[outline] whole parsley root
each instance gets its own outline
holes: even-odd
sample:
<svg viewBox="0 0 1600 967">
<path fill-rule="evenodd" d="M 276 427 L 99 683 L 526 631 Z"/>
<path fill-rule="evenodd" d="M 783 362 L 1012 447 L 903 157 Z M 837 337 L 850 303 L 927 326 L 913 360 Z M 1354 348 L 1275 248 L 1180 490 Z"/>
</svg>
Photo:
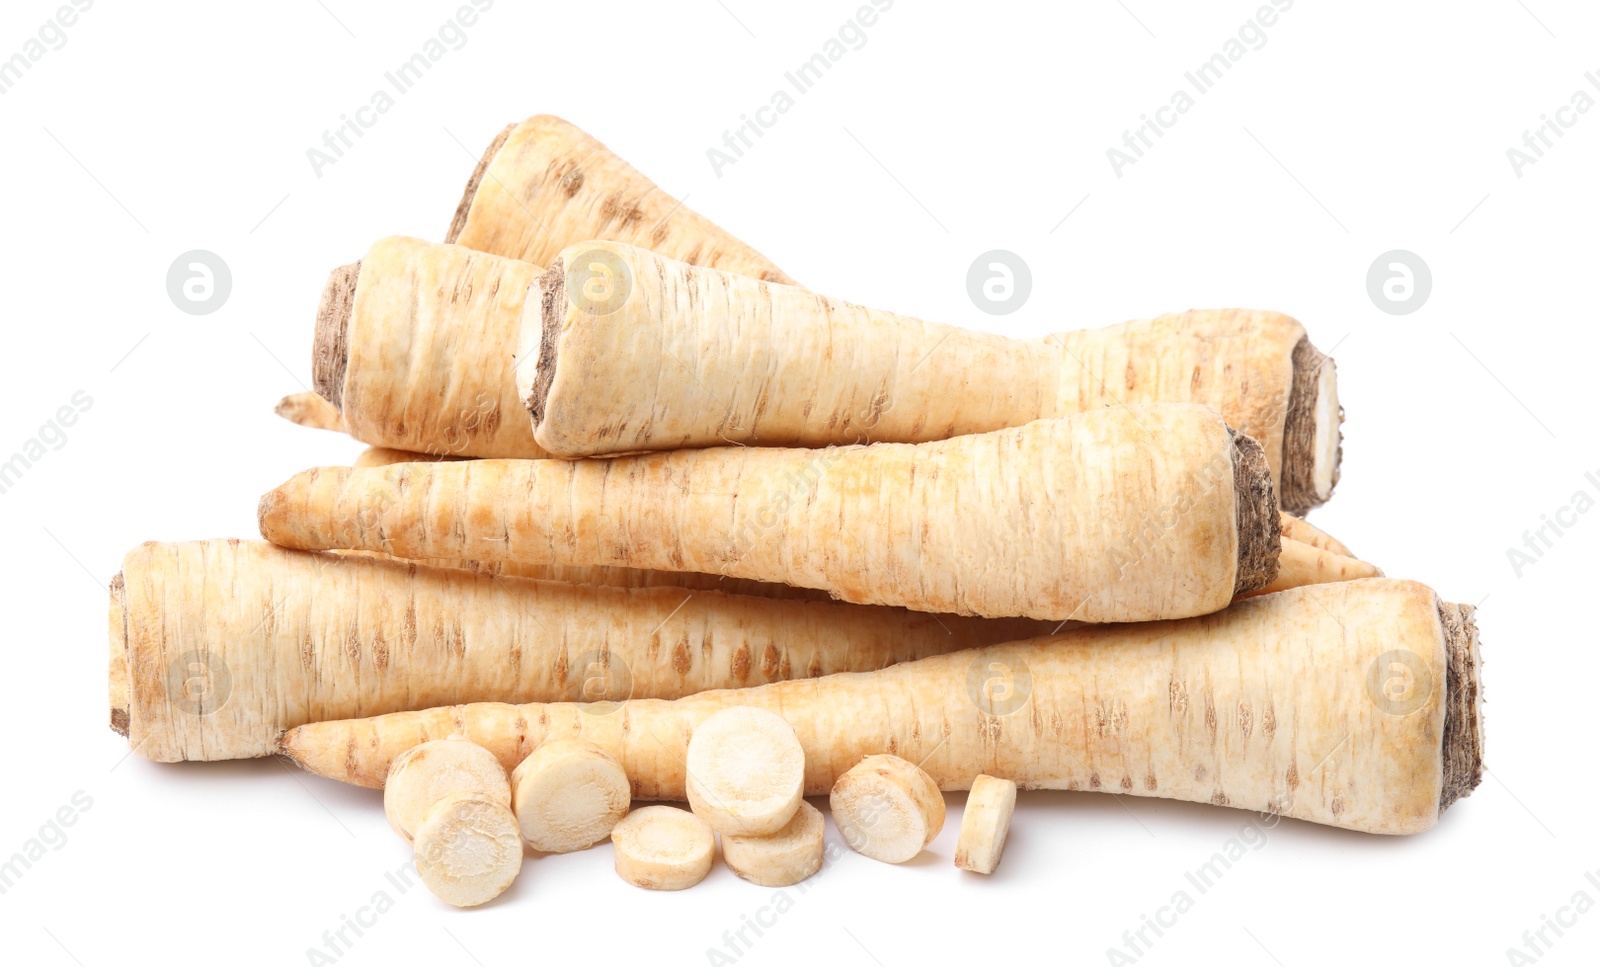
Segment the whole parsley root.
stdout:
<svg viewBox="0 0 1600 967">
<path fill-rule="evenodd" d="M 1425 585 L 1388 578 L 1302 587 L 1241 601 L 1217 615 L 1171 622 L 1075 627 L 1059 635 L 938 656 L 874 671 L 698 694 L 673 701 L 633 700 L 601 711 L 583 704 L 475 704 L 300 726 L 284 734 L 279 750 L 313 773 L 365 786 L 381 786 L 391 759 L 420 742 L 459 732 L 513 765 L 548 736 L 578 736 L 605 750 L 627 770 L 636 799 L 684 799 L 686 747 L 698 724 L 725 707 L 750 706 L 775 712 L 791 723 L 806 755 L 805 795 L 827 795 L 840 775 L 870 755 L 891 753 L 920 764 L 942 791 L 968 789 L 979 774 L 1013 780 L 1023 789 L 1094 790 L 1213 803 L 1374 833 L 1411 834 L 1434 826 L 1441 812 L 1476 787 L 1483 773 L 1480 662 L 1472 607 L 1443 602 Z"/>
<path fill-rule="evenodd" d="M 1102 409 L 1014 428 L 920 444 L 876 444 L 823 450 L 727 447 L 598 460 L 484 460 L 306 471 L 263 497 L 258 510 L 262 536 L 287 548 L 375 550 L 414 559 L 516 560 L 534 564 L 601 565 L 698 572 L 826 590 L 842 600 L 944 613 L 1098 622 L 1184 617 L 1221 610 L 1235 595 L 1264 586 L 1276 575 L 1280 523 L 1260 446 L 1229 429 L 1212 409 L 1194 404 L 1150 404 Z"/>
<path fill-rule="evenodd" d="M 358 555 L 308 554 L 246 540 L 143 544 L 128 554 L 110 590 L 110 721 L 140 756 L 160 761 L 243 758 L 273 754 L 281 730 L 308 722 L 472 701 L 592 700 L 678 696 L 699 690 L 874 668 L 970 646 L 1047 632 L 1051 625 L 1033 621 L 989 621 L 823 601 L 779 600 L 669 587 L 626 589 L 497 576 Z"/>
<path fill-rule="evenodd" d="M 988 431 L 1108 406 L 1153 402 L 1197 402 L 1214 406 L 1231 426 L 1261 442 L 1284 508 L 1296 513 L 1327 500 L 1338 476 L 1340 413 L 1333 362 L 1312 346 L 1301 323 L 1280 313 L 1233 309 L 1198 310 L 1025 341 L 859 306 L 795 287 L 677 261 L 646 249 L 605 241 L 585 241 L 562 250 L 525 301 L 515 374 L 540 447 L 564 457 L 730 444 L 813 447 L 856 442 L 919 442 Z"/>
</svg>

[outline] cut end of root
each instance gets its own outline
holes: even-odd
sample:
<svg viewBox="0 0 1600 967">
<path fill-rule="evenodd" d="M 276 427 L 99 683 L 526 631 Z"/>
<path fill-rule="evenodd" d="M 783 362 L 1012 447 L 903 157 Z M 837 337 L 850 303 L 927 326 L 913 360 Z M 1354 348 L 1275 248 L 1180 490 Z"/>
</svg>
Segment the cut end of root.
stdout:
<svg viewBox="0 0 1600 967">
<path fill-rule="evenodd" d="M 1328 500 L 1339 478 L 1342 453 L 1342 411 L 1338 399 L 1334 361 L 1317 349 L 1303 336 L 1292 351 L 1293 374 L 1283 429 L 1283 449 L 1280 497 L 1284 509 L 1299 516 Z"/>
<path fill-rule="evenodd" d="M 467 183 L 444 240 L 446 244 L 455 244 L 465 227 L 475 196 L 488 167 L 518 125 L 513 123 L 507 125 L 491 143 L 479 160 Z"/>
<path fill-rule="evenodd" d="M 334 269 L 330 274 L 318 306 L 313 349 L 313 387 L 316 393 L 338 410 L 342 410 L 342 392 L 348 361 L 348 331 L 361 265 L 360 261 Z"/>
<path fill-rule="evenodd" d="M 1469 795 L 1482 779 L 1483 725 L 1482 709 L 1481 660 L 1477 627 L 1472 617 L 1474 606 L 1439 602 L 1438 611 L 1445 634 L 1447 655 L 1446 710 L 1443 732 L 1443 785 L 1440 802 L 1441 813 L 1457 800 Z"/>
<path fill-rule="evenodd" d="M 112 730 L 125 737 L 130 734 L 130 689 L 127 654 L 128 648 L 128 630 L 126 620 L 126 592 L 123 572 L 118 572 L 110 582 L 109 642 L 110 646 L 109 671 L 109 689 L 110 723 Z"/>
<path fill-rule="evenodd" d="M 1238 542 L 1238 562 L 1234 594 L 1241 594 L 1264 587 L 1276 578 L 1281 547 L 1280 517 L 1269 466 L 1263 449 L 1257 441 L 1230 428 L 1233 445 L 1233 464 Z"/>
<path fill-rule="evenodd" d="M 538 345 L 527 344 L 521 347 L 521 352 L 535 358 L 531 381 L 523 393 L 523 400 L 529 411 L 535 431 L 544 420 L 547 401 L 554 379 L 558 351 L 558 336 L 569 309 L 565 283 L 564 259 L 558 257 L 536 283 L 541 324 L 537 327 L 524 327 L 525 341 L 529 341 L 535 333 L 538 337 Z"/>
</svg>

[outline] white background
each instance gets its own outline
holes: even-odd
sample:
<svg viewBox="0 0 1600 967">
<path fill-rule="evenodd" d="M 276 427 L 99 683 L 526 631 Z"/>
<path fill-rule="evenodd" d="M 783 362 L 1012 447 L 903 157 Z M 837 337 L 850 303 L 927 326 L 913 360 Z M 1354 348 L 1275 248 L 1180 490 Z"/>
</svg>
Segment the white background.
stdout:
<svg viewBox="0 0 1600 967">
<path fill-rule="evenodd" d="M 105 583 L 138 541 L 255 535 L 256 496 L 306 466 L 349 462 L 359 445 L 273 417 L 273 402 L 308 383 L 312 314 L 326 273 L 389 233 L 441 239 L 475 157 L 504 124 L 541 111 L 565 116 L 819 292 L 966 325 L 1026 336 L 1194 307 L 1244 305 L 1291 312 L 1336 359 L 1347 416 L 1343 483 L 1314 520 L 1394 575 L 1426 580 L 1450 600 L 1482 603 L 1490 774 L 1429 833 L 1393 840 L 1284 821 L 1167 932 L 1141 963 L 1497 963 L 1580 889 L 1599 902 L 1593 741 L 1597 655 L 1593 600 L 1600 513 L 1588 513 L 1519 577 L 1506 552 L 1582 489 L 1600 497 L 1594 282 L 1600 109 L 1586 114 L 1519 178 L 1505 153 L 1599 71 L 1600 9 L 1556 0 L 1407 3 L 1301 1 L 1142 159 L 1116 177 L 1105 153 L 1249 19 L 1257 2 L 898 3 L 745 157 L 716 177 L 705 153 L 851 17 L 855 1 L 782 6 L 749 0 L 515 5 L 502 0 L 338 162 L 315 175 L 305 153 L 440 28 L 459 4 L 291 0 L 281 4 L 96 4 L 0 99 L 5 329 L 0 458 L 19 448 L 80 389 L 93 406 L 0 500 L 5 794 L 0 797 L 0 860 L 17 850 L 80 790 L 93 804 L 0 900 L 6 963 L 107 965 L 151 960 L 295 964 L 382 889 L 396 902 L 338 963 L 712 963 L 706 952 L 774 896 L 720 869 L 693 891 L 654 895 L 613 875 L 609 848 L 529 862 L 507 898 L 473 913 L 451 910 L 419 888 L 399 896 L 383 876 L 407 860 L 373 793 L 293 772 L 277 761 L 156 765 L 135 757 L 105 725 Z M 895 868 L 846 855 L 737 962 L 902 966 L 975 958 L 1097 964 L 1253 814 L 1190 804 L 1083 793 L 1023 794 L 1003 867 L 988 880 L 950 865 L 962 796 L 952 795 L 946 830 L 919 862 Z M 974 308 L 964 281 L 973 258 L 998 247 L 1028 260 L 1034 291 L 1021 312 L 996 318 Z M 165 291 L 168 265 L 191 248 L 217 252 L 232 269 L 230 300 L 206 317 L 180 313 Z M 1411 315 L 1382 313 L 1366 292 L 1367 267 L 1389 249 L 1413 250 L 1432 268 L 1432 296 Z M 57 4 L 14 0 L 0 12 L 0 58 L 21 51 Z M 1591 964 L 1600 950 L 1600 911 L 1581 915 L 1541 963 Z"/>
</svg>

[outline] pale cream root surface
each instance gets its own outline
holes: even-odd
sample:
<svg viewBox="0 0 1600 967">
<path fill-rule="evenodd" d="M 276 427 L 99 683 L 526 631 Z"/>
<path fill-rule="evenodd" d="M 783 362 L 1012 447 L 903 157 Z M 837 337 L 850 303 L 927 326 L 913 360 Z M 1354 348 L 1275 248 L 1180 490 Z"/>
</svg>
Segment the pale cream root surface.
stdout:
<svg viewBox="0 0 1600 967">
<path fill-rule="evenodd" d="M 628 811 L 632 796 L 627 776 L 619 764 L 598 746 L 577 739 L 555 738 L 544 743 L 518 765 L 511 775 L 512 803 L 523 837 L 533 849 L 545 852 L 564 853 L 585 849 L 609 837 L 612 829 Z"/>
<path fill-rule="evenodd" d="M 733 872 L 745 880 L 767 887 L 791 886 L 808 878 L 820 869 L 824 854 L 825 822 L 822 813 L 803 799 L 793 817 L 783 828 L 768 836 L 755 836 L 722 834 L 722 849 L 724 861 Z"/>
<path fill-rule="evenodd" d="M 341 405 L 344 421 L 353 437 L 367 444 L 440 456 L 544 457 L 533 438 L 532 429 L 515 391 L 514 348 L 524 299 L 540 267 L 456 246 L 434 244 L 407 237 L 390 237 L 375 243 L 362 260 L 345 337 L 346 358 Z"/>
<path fill-rule="evenodd" d="M 954 859 L 957 868 L 984 874 L 992 874 L 1000 862 L 1012 818 L 1017 794 L 1016 782 L 985 775 L 974 778 L 964 809 Z"/>
<path fill-rule="evenodd" d="M 313 392 L 300 392 L 283 397 L 274 409 L 275 414 L 298 425 L 309 428 L 345 432 L 345 427 L 341 413 L 337 408 Z"/>
<path fill-rule="evenodd" d="M 612 831 L 616 872 L 626 882 L 643 888 L 657 890 L 681 890 L 698 884 L 709 872 L 716 850 L 715 835 L 711 827 L 693 813 L 673 807 L 656 805 L 633 809 Z"/>
<path fill-rule="evenodd" d="M 636 588 L 577 585 L 433 567 L 363 555 L 303 553 L 251 540 L 143 544 L 128 554 L 113 592 L 109 626 L 112 723 L 139 755 L 160 761 L 242 758 L 272 754 L 280 731 L 305 723 L 474 701 L 592 701 L 681 696 L 695 691 L 860 670 L 1050 630 L 1033 621 L 988 621 L 822 601 L 768 599 L 665 586 Z"/>
<path fill-rule="evenodd" d="M 519 874 L 524 853 L 515 817 L 505 801 L 476 792 L 465 792 L 452 795 L 433 805 L 417 830 L 414 846 L 415 863 L 422 882 L 439 898 L 458 907 L 478 906 L 504 893 Z"/>
<path fill-rule="evenodd" d="M 511 794 L 506 771 L 492 753 L 460 736 L 449 737 L 417 745 L 395 760 L 385 781 L 383 802 L 386 817 L 394 831 L 408 842 L 412 841 L 418 828 L 434 805 L 451 795 L 470 792 L 510 806 Z"/>
<path fill-rule="evenodd" d="M 829 800 L 834 822 L 846 844 L 861 854 L 888 863 L 903 863 L 915 857 L 937 836 L 945 820 L 945 805 L 937 784 L 924 770 L 896 755 L 882 754 L 869 756 L 840 776 L 830 792 Z"/>
<path fill-rule="evenodd" d="M 1367 579 L 1309 586 L 1244 600 L 1213 616 L 1128 626 L 1078 626 L 1051 637 L 938 656 L 877 671 L 699 694 L 674 701 L 630 701 L 608 715 L 594 715 L 575 705 L 478 704 L 303 726 L 286 733 L 281 750 L 315 773 L 368 786 L 381 785 L 391 758 L 425 739 L 465 733 L 512 766 L 549 735 L 577 735 L 603 748 L 626 768 L 638 799 L 680 800 L 685 796 L 684 755 L 695 726 L 724 707 L 755 706 L 783 715 L 806 749 L 806 794 L 827 794 L 838 777 L 869 755 L 891 752 L 921 765 L 944 791 L 965 789 L 979 773 L 1016 781 L 1021 788 L 1095 790 L 1214 803 L 1374 833 L 1414 833 L 1435 825 L 1444 788 L 1445 712 L 1450 694 L 1478 694 L 1476 659 L 1451 672 L 1438 598 L 1425 585 L 1403 580 Z M 1452 767 L 1470 791 L 1479 745 L 1457 741 L 1454 753 L 1472 760 Z M 1392 663 L 1410 670 L 1396 691 Z"/>
<path fill-rule="evenodd" d="M 1245 596 L 1266 594 L 1310 584 L 1346 581 L 1382 576 L 1383 572 L 1374 565 L 1286 537 L 1281 542 L 1278 577 L 1261 588 L 1247 592 Z"/>
<path fill-rule="evenodd" d="M 534 564 L 518 561 L 490 561 L 400 558 L 377 551 L 339 551 L 338 553 L 373 557 L 434 567 L 459 569 L 492 577 L 508 577 L 620 588 L 678 588 L 686 591 L 705 591 L 736 595 L 807 601 L 833 601 L 832 597 L 824 590 L 692 572 L 663 571 L 602 565 L 570 565 Z"/>
<path fill-rule="evenodd" d="M 613 310 L 565 288 L 584 274 L 544 275 L 525 305 L 519 342 L 519 394 L 528 405 L 542 365 L 554 361 L 536 437 L 541 446 L 559 455 L 572 456 L 740 443 L 809 447 L 874 441 L 917 442 L 995 430 L 1051 415 L 1061 351 L 1042 342 L 1024 342 L 856 306 L 792 286 L 767 284 L 745 276 L 702 269 L 636 247 L 588 241 L 567 249 L 557 261 L 570 267 L 603 252 L 626 272 L 626 299 Z M 553 305 L 565 308 L 551 346 L 544 346 L 546 286 L 563 288 Z"/>
<path fill-rule="evenodd" d="M 465 220 L 455 240 L 458 245 L 547 266 L 564 247 L 590 239 L 610 239 L 651 248 L 671 258 L 777 282 L 793 284 L 793 280 L 765 257 L 664 191 L 592 137 L 564 119 L 539 114 L 514 126 L 479 178 Z"/>
<path fill-rule="evenodd" d="M 765 837 L 776 833 L 789 823 L 800 803 L 805 776 L 805 754 L 792 728 L 781 716 L 760 708 L 726 708 L 697 725 L 686 751 L 687 800 L 693 812 L 719 833 Z"/>
<path fill-rule="evenodd" d="M 605 565 L 710 573 L 826 590 L 847 602 L 902 605 L 919 611 L 1109 622 L 1181 617 L 1218 611 L 1233 597 L 1240 548 L 1231 433 L 1213 409 L 1195 404 L 1156 404 L 1105 408 L 1025 426 L 922 444 L 879 444 L 819 450 L 727 447 L 591 461 L 469 461 L 360 470 L 330 468 L 304 473 L 261 498 L 260 526 L 268 540 L 290 547 L 371 549 L 421 559 L 519 560 L 538 564 Z"/>
<path fill-rule="evenodd" d="M 731 443 L 810 447 L 859 442 L 923 442 L 1134 402 L 1197 402 L 1214 406 L 1232 427 L 1262 442 L 1277 485 L 1283 463 L 1295 348 L 1306 335 L 1298 321 L 1279 313 L 1237 309 L 1197 310 L 1023 341 L 850 304 L 801 289 L 686 264 L 642 248 L 612 242 L 584 241 L 545 262 L 570 267 L 543 277 L 524 307 L 519 340 L 519 396 L 539 417 L 535 438 L 552 453 L 568 457 Z M 1338 412 L 1332 365 L 1322 368 L 1318 449 L 1292 457 L 1331 474 L 1337 463 Z M 598 303 L 580 288 L 590 276 L 569 266 L 602 263 L 623 282 L 609 287 L 622 298 Z"/>
</svg>

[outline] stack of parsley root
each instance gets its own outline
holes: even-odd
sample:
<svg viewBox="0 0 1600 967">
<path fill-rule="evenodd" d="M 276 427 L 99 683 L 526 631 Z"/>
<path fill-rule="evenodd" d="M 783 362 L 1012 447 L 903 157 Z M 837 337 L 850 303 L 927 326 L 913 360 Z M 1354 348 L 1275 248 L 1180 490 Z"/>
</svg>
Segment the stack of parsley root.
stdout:
<svg viewBox="0 0 1600 967">
<path fill-rule="evenodd" d="M 834 823 L 850 848 L 892 863 L 913 858 L 944 824 L 944 791 L 970 790 L 955 862 L 983 873 L 998 863 L 1018 788 L 1095 791 L 1206 802 L 1380 834 L 1424 831 L 1481 779 L 1482 703 L 1474 610 L 1382 573 L 1302 517 L 1330 497 L 1339 476 L 1342 415 L 1333 365 L 1294 319 L 1268 310 L 1201 309 L 1025 341 L 866 308 L 805 289 L 758 252 L 685 207 L 571 123 L 542 115 L 504 129 L 473 172 L 444 244 L 390 237 L 331 274 L 315 316 L 312 392 L 285 398 L 279 414 L 369 444 L 354 466 L 307 469 L 259 499 L 260 540 L 147 543 L 130 552 L 110 586 L 110 723 L 142 757 L 164 762 L 283 755 L 314 774 L 385 790 L 385 809 L 434 893 L 463 907 L 496 897 L 520 871 L 525 850 L 562 853 L 610 839 L 624 880 L 660 890 L 698 883 L 719 851 L 740 876 L 771 887 L 797 882 L 820 868 L 826 821 L 803 797 L 829 795 Z M 634 800 L 688 801 L 688 809 L 629 806 Z"/>
</svg>

